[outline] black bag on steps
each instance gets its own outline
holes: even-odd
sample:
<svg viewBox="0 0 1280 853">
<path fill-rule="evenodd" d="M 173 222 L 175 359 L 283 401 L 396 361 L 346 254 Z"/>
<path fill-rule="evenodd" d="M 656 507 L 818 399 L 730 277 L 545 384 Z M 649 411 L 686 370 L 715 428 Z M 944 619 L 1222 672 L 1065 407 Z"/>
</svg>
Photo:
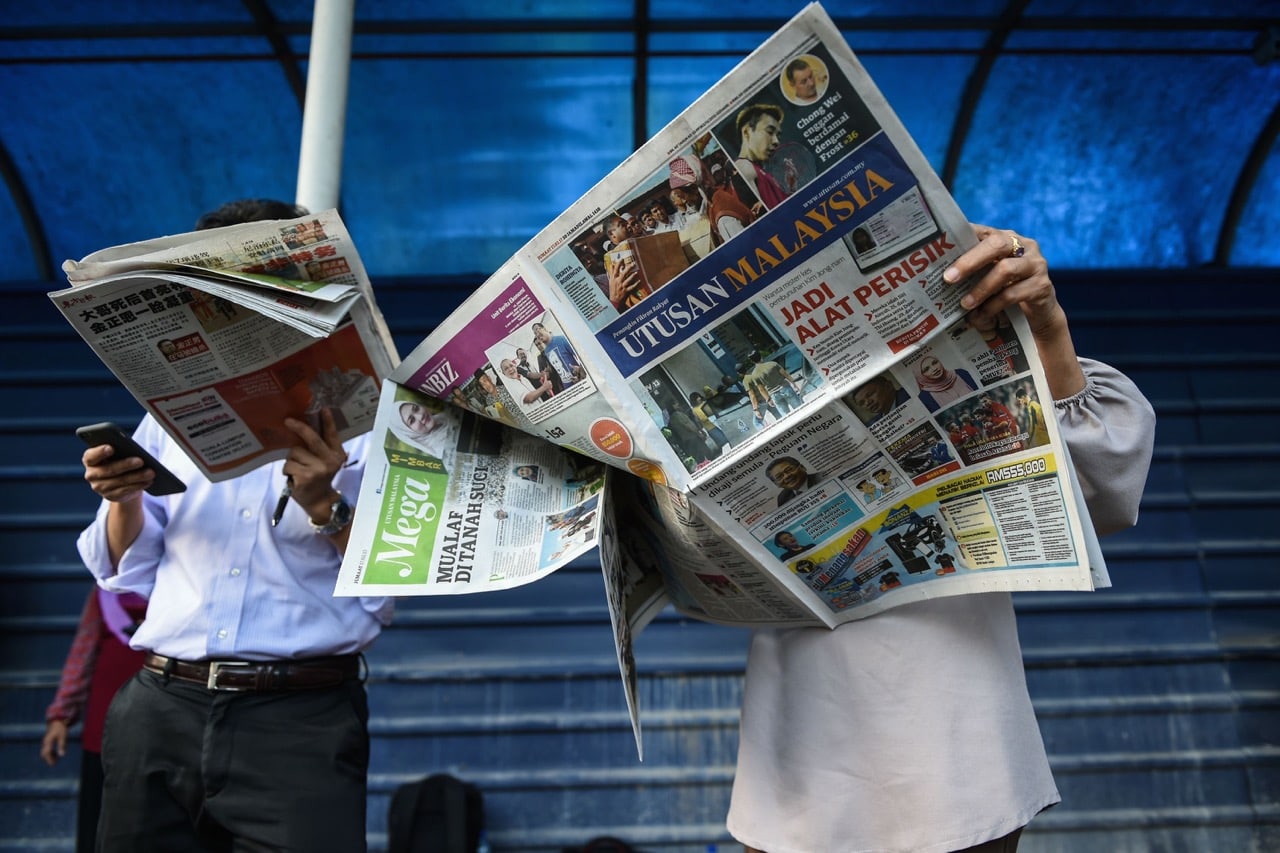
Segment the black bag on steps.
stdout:
<svg viewBox="0 0 1280 853">
<path fill-rule="evenodd" d="M 600 836 L 587 841 L 584 845 L 577 847 L 569 847 L 563 848 L 562 853 L 642 853 L 621 839 L 611 836 Z"/>
<path fill-rule="evenodd" d="M 388 812 L 388 853 L 478 853 L 484 823 L 482 794 L 476 786 L 446 774 L 433 774 L 423 779 L 402 785 L 393 793 Z"/>
</svg>

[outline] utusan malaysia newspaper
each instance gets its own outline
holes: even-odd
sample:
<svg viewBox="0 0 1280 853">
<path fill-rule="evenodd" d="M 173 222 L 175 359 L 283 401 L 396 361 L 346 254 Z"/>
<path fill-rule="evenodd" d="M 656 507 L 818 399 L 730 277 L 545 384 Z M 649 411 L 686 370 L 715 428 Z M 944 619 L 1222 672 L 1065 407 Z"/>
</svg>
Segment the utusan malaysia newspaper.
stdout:
<svg viewBox="0 0 1280 853">
<path fill-rule="evenodd" d="M 970 225 L 819 4 L 799 14 L 520 250 L 404 360 L 385 383 L 375 431 L 388 449 L 385 464 L 368 468 L 337 594 L 446 594 L 504 588 L 534 579 L 598 544 L 632 719 L 637 722 L 631 638 L 668 602 L 689 616 L 727 625 L 834 625 L 923 598 L 998 590 L 1087 590 L 1109 582 L 1059 434 L 1034 345 L 1020 312 L 989 324 L 970 321 L 958 305 L 967 285 L 944 284 L 942 272 L 977 240 Z"/>
<path fill-rule="evenodd" d="M 72 287 L 49 294 L 51 300 L 104 363 L 212 481 L 228 479 L 267 462 L 285 457 L 296 439 L 281 425 L 286 415 L 316 422 L 323 407 L 332 409 L 343 440 L 371 429 L 381 382 L 399 359 L 355 247 L 335 210 L 291 220 L 256 222 L 171 236 L 106 249 L 63 265 Z"/>
<path fill-rule="evenodd" d="M 814 4 L 795 18 L 519 251 L 390 374 L 377 429 L 416 479 L 367 476 L 341 592 L 428 594 L 480 591 L 512 584 L 514 553 L 493 559 L 508 536 L 495 513 L 546 506 L 545 535 L 565 506 L 551 493 L 582 492 L 576 478 L 564 489 L 551 469 L 577 472 L 588 461 L 625 473 L 603 492 L 588 490 L 600 522 L 610 515 L 628 577 L 656 571 L 677 607 L 688 614 L 732 624 L 837 624 L 921 597 L 998 589 L 1086 589 L 1095 585 L 1086 530 L 1047 399 L 1036 355 L 1020 314 L 983 327 L 970 323 L 958 303 L 966 287 L 944 283 L 941 272 L 975 241 L 972 229 L 820 6 Z M 430 410 L 422 462 L 408 464 L 415 407 Z M 509 499 L 521 480 L 543 496 L 524 505 Z M 463 578 L 431 566 L 466 556 Z M 584 549 L 598 545 L 598 536 L 582 535 Z"/>
</svg>

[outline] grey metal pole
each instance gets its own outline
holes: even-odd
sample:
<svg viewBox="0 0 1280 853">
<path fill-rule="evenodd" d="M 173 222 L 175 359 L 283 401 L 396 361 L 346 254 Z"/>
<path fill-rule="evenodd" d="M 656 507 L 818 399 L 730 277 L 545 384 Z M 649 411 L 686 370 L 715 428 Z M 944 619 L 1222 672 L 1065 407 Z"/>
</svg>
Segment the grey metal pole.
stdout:
<svg viewBox="0 0 1280 853">
<path fill-rule="evenodd" d="M 315 0 L 299 160 L 296 201 L 314 212 L 337 207 L 339 203 L 354 9 L 354 0 Z"/>
</svg>

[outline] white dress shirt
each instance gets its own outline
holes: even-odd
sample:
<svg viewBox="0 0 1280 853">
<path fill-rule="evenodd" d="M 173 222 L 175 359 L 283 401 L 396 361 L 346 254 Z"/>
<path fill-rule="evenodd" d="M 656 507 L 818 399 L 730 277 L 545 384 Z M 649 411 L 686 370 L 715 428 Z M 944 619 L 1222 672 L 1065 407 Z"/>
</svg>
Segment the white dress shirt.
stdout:
<svg viewBox="0 0 1280 853">
<path fill-rule="evenodd" d="M 278 527 L 272 528 L 271 516 L 285 480 L 280 461 L 217 484 L 206 479 L 149 415 L 134 434 L 137 441 L 188 485 L 186 492 L 162 497 L 143 494 L 145 519 L 142 531 L 113 569 L 105 537 L 108 503 L 104 500 L 93 523 L 83 531 L 77 543 L 82 559 L 104 589 L 137 593 L 149 599 L 147 618 L 132 637 L 130 646 L 185 660 L 222 659 L 255 660 L 287 659 L 352 653 L 364 650 L 390 621 L 394 604 L 387 598 L 340 598 L 332 596 L 341 557 L 328 537 L 315 533 L 304 510 L 291 500 Z M 357 495 L 368 448 L 367 434 L 345 443 L 350 460 L 334 479 L 334 486 L 351 500 Z"/>
</svg>

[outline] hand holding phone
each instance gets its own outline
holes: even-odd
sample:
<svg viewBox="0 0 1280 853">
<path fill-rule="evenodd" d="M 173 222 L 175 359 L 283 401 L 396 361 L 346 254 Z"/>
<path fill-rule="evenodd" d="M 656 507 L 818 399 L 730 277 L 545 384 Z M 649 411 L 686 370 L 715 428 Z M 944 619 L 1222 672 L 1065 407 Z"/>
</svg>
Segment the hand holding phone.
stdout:
<svg viewBox="0 0 1280 853">
<path fill-rule="evenodd" d="M 144 466 L 155 472 L 155 478 L 145 490 L 153 496 L 161 496 L 186 491 L 186 485 L 134 440 L 129 434 L 113 423 L 104 422 L 77 428 L 76 433 L 88 446 L 110 445 L 114 450 L 113 459 L 117 460 L 135 457 L 142 459 Z"/>
</svg>

